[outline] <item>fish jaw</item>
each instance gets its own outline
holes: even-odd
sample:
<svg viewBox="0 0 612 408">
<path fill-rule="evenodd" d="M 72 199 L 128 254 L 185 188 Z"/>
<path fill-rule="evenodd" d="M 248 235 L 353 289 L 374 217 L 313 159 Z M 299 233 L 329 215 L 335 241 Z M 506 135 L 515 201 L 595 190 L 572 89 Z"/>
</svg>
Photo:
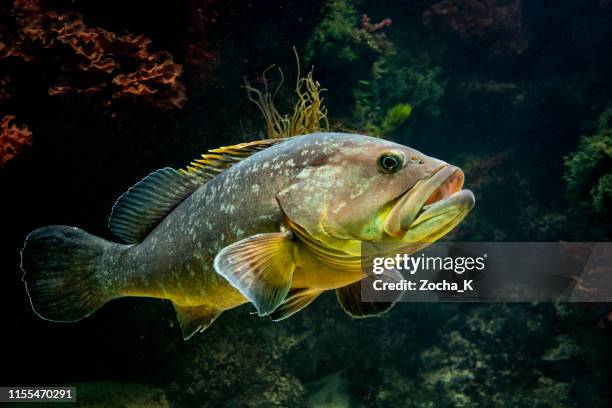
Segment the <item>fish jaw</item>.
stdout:
<svg viewBox="0 0 612 408">
<path fill-rule="evenodd" d="M 444 235 L 461 222 L 473 207 L 475 202 L 473 193 L 468 190 L 462 190 L 464 179 L 464 175 L 461 169 L 451 165 L 445 164 L 433 172 L 428 178 L 421 180 L 412 188 L 399 198 L 388 214 L 383 224 L 383 228 L 386 234 L 395 239 L 405 242 L 415 242 L 421 240 L 432 242 Z"/>
</svg>

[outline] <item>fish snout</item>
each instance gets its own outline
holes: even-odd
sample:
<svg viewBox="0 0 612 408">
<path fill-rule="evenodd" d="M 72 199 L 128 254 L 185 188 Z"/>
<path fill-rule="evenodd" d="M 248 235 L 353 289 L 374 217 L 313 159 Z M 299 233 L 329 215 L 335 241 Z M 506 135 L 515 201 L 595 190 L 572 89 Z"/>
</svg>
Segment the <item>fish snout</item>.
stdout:
<svg viewBox="0 0 612 408">
<path fill-rule="evenodd" d="M 388 215 L 383 226 L 386 233 L 391 236 L 402 237 L 411 226 L 453 210 L 467 213 L 474 205 L 475 201 L 473 193 L 468 190 L 461 190 L 465 179 L 463 171 L 455 166 L 445 164 L 432 173 L 428 178 L 419 181 L 398 200 Z"/>
</svg>

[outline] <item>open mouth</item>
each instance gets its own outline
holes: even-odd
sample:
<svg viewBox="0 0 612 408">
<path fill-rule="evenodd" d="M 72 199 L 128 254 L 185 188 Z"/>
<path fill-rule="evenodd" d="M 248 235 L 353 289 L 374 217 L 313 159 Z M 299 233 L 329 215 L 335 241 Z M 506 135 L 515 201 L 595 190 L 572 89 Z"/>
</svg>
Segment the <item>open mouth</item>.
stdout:
<svg viewBox="0 0 612 408">
<path fill-rule="evenodd" d="M 447 165 L 439 169 L 429 177 L 420 181 L 403 195 L 399 198 L 386 218 L 384 224 L 384 231 L 391 236 L 402 236 L 407 230 L 435 217 L 438 217 L 451 211 L 467 213 L 474 205 L 474 197 L 472 192 L 468 190 L 462 190 L 464 179 L 463 171 L 455 166 Z"/>
</svg>

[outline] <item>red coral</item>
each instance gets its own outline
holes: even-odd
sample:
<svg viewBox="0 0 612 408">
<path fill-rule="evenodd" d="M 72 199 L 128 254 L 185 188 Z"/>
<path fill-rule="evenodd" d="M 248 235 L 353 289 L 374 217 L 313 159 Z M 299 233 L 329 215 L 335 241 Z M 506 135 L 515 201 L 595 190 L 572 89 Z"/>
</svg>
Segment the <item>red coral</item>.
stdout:
<svg viewBox="0 0 612 408">
<path fill-rule="evenodd" d="M 488 40 L 495 49 L 500 52 L 510 52 L 520 54 L 528 47 L 527 38 L 522 28 L 522 0 L 501 1 L 497 0 L 444 0 L 431 6 L 423 15 L 423 21 L 426 26 L 448 29 L 458 33 L 462 38 L 476 38 Z"/>
<path fill-rule="evenodd" d="M 12 115 L 6 115 L 0 122 L 0 168 L 22 151 L 23 146 L 32 144 L 32 134 L 25 125 L 21 127 L 11 123 L 16 117 Z"/>
<path fill-rule="evenodd" d="M 11 94 L 9 87 L 11 82 L 11 78 L 8 76 L 3 76 L 1 77 L 0 78 L 0 101 L 2 101 L 6 100 L 10 98 Z"/>
<path fill-rule="evenodd" d="M 182 107 L 185 101 L 185 88 L 178 79 L 182 72 L 182 67 L 174 62 L 172 56 L 166 51 L 152 51 L 151 42 L 147 37 L 130 34 L 119 35 L 99 27 L 88 27 L 78 13 L 46 11 L 36 0 L 16 0 L 11 14 L 15 18 L 16 28 L 15 33 L 5 42 L 0 42 L 0 60 L 15 57 L 28 61 L 48 55 L 45 50 L 50 51 L 62 61 L 61 65 L 56 67 L 54 83 L 49 87 L 48 94 L 53 95 L 69 93 L 109 95 L 105 91 L 110 89 L 110 98 L 135 98 L 161 108 Z"/>
<path fill-rule="evenodd" d="M 363 14 L 362 19 L 362 29 L 370 33 L 377 31 L 392 24 L 392 20 L 390 18 L 386 18 L 381 21 L 377 23 L 371 23 L 371 19 L 370 18 L 367 14 Z"/>
</svg>

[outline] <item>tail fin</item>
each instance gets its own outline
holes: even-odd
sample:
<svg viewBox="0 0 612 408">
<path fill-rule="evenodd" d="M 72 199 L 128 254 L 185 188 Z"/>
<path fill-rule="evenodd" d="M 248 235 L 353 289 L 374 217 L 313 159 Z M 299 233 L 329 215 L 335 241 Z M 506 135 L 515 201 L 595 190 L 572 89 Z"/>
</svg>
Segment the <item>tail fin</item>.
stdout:
<svg viewBox="0 0 612 408">
<path fill-rule="evenodd" d="M 80 320 L 90 315 L 113 297 L 97 277 L 98 270 L 102 268 L 101 259 L 105 250 L 114 244 L 74 227 L 64 226 L 50 226 L 35 230 L 27 237 L 21 253 L 21 267 L 24 273 L 23 279 L 34 311 L 43 319 L 62 322 L 71 322 Z"/>
</svg>

